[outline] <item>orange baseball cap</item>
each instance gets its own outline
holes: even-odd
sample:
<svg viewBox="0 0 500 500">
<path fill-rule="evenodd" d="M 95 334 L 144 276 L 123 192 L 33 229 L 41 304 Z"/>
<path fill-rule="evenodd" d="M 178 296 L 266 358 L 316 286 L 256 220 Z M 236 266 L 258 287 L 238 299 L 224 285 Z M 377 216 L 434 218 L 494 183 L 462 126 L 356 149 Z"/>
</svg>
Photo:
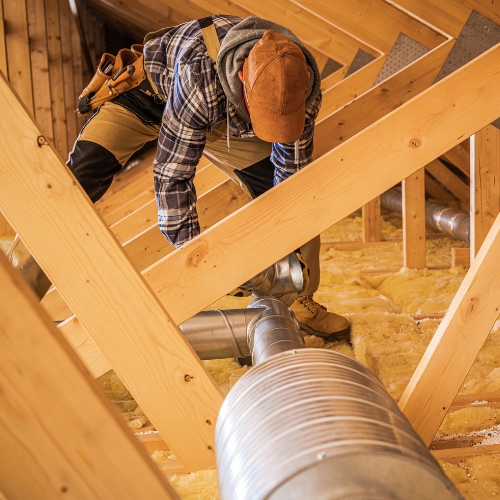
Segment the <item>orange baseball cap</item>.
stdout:
<svg viewBox="0 0 500 500">
<path fill-rule="evenodd" d="M 266 30 L 262 38 L 257 42 L 248 55 L 245 71 L 245 83 L 249 107 L 250 116 L 255 134 L 261 139 L 268 142 L 287 143 L 296 141 L 302 136 L 305 122 L 305 106 L 309 77 L 305 57 L 301 49 L 287 38 L 274 30 Z"/>
</svg>

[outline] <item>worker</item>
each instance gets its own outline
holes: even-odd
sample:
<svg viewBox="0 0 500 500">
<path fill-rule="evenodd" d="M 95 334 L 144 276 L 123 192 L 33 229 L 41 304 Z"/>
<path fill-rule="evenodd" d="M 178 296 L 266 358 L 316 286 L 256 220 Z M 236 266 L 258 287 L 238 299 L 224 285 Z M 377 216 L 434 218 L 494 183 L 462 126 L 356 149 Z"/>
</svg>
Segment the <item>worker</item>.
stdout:
<svg viewBox="0 0 500 500">
<path fill-rule="evenodd" d="M 153 165 L 159 229 L 173 246 L 179 247 L 200 234 L 193 177 L 202 154 L 255 198 L 312 162 L 314 125 L 321 103 L 320 76 L 314 57 L 293 33 L 280 25 L 256 17 L 242 18 L 226 15 L 216 15 L 147 35 L 144 47 L 136 45 L 122 51 L 115 57 L 105 53 L 93 79 L 80 97 L 79 113 L 93 112 L 76 141 L 67 164 L 93 202 L 100 199 L 129 158 L 148 141 L 158 138 L 157 151 Z M 330 340 L 348 337 L 351 327 L 347 319 L 327 310 L 312 298 L 319 285 L 319 259 L 320 241 L 318 236 L 297 250 L 303 269 L 305 284 L 301 294 L 281 298 L 290 307 L 306 332 Z"/>
</svg>

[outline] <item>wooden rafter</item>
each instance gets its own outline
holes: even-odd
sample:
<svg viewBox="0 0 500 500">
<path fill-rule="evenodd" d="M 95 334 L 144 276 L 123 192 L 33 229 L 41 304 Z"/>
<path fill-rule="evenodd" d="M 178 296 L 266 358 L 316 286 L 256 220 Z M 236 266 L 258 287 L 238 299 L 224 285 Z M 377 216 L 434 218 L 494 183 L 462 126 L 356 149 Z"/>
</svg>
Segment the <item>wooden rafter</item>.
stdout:
<svg viewBox="0 0 500 500">
<path fill-rule="evenodd" d="M 59 498 L 66 493 L 74 498 L 139 499 L 179 499 L 177 495 L 148 456 L 97 383 L 91 379 L 79 360 L 40 307 L 35 296 L 16 271 L 12 269 L 4 256 L 0 255 L 0 361 L 2 368 L 0 375 L 0 439 L 2 443 L 0 458 L 0 483 L 2 491 L 8 498 Z"/>
<path fill-rule="evenodd" d="M 294 3 L 328 21 L 333 23 L 351 33 L 355 34 L 365 42 L 387 54 L 391 49 L 400 33 L 404 34 L 428 48 L 433 49 L 445 41 L 446 37 L 442 32 L 424 23 L 410 13 L 401 10 L 395 6 L 381 0 L 370 1 L 366 0 L 337 0 L 333 2 L 326 0 L 290 0 Z"/>
<path fill-rule="evenodd" d="M 500 217 L 497 218 L 485 241 L 432 339 L 409 383 L 399 403 L 400 407 L 425 442 L 430 444 L 448 410 L 499 314 L 500 300 L 500 273 L 498 273 L 498 256 L 500 252 Z"/>
<path fill-rule="evenodd" d="M 67 168 L 48 145 L 40 146 L 40 132 L 3 77 L 0 81 L 0 148 L 2 152 L 0 174 L 0 207 L 70 307 L 98 344 L 130 391 L 169 444 L 187 470 L 205 469 L 214 465 L 213 438 L 214 424 L 222 398 L 222 394 L 164 308 L 141 277 Z M 34 202 L 43 217 L 25 216 Z"/>
</svg>

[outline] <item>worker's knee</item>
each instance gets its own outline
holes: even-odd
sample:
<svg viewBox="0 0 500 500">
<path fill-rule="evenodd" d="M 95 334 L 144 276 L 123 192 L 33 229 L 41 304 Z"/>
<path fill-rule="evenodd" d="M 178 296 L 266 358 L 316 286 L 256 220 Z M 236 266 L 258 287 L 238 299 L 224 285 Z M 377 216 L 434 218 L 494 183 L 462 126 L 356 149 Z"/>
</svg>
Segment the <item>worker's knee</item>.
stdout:
<svg viewBox="0 0 500 500">
<path fill-rule="evenodd" d="M 110 186 L 114 176 L 121 170 L 122 166 L 111 152 L 99 144 L 90 141 L 82 140 L 77 140 L 70 155 L 67 164 L 87 194 L 94 203 L 100 199 Z"/>
</svg>

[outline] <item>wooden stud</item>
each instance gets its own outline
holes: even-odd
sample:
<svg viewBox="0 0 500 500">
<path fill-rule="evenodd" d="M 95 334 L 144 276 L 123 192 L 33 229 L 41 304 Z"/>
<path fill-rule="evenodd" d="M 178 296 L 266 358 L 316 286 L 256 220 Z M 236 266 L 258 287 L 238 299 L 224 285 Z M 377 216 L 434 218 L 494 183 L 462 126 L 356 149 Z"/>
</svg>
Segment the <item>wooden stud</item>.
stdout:
<svg viewBox="0 0 500 500">
<path fill-rule="evenodd" d="M 470 199 L 470 193 L 469 186 L 464 182 L 441 162 L 438 158 L 426 166 L 426 170 L 437 180 L 459 199 L 465 203 L 468 203 Z"/>
<path fill-rule="evenodd" d="M 63 70 L 60 27 L 59 16 L 59 9 L 58 0 L 45 0 L 45 7 L 47 30 L 48 47 L 49 69 L 51 90 L 53 121 L 54 145 L 61 158 L 66 159 L 69 149 L 67 137 L 67 121 L 64 88 Z"/>
<path fill-rule="evenodd" d="M 15 232 L 3 215 L 0 212 L 0 238 L 9 238 L 14 237 L 16 233 Z"/>
<path fill-rule="evenodd" d="M 465 267 L 470 267 L 470 248 L 451 248 L 451 268 L 456 266 L 461 265 Z"/>
<path fill-rule="evenodd" d="M 408 268 L 417 269 L 424 269 L 426 266 L 426 236 L 425 213 L 425 169 L 422 168 L 403 180 L 402 185 L 403 240 L 403 248 L 404 266 Z"/>
<path fill-rule="evenodd" d="M 39 146 L 38 139 L 40 132 L 3 77 L 0 81 L 0 151 L 0 207 L 70 307 L 97 343 L 124 383 L 188 471 L 211 468 L 214 464 L 213 426 L 205 421 L 215 422 L 222 399 L 222 394 L 194 352 L 106 226 L 73 176 L 49 146 Z M 37 217 L 33 217 L 31 211 L 34 203 L 37 207 Z"/>
<path fill-rule="evenodd" d="M 47 34 L 45 18 L 45 5 L 44 0 L 27 0 L 28 28 L 30 43 L 31 63 L 33 79 L 36 83 L 33 87 L 34 113 L 35 118 L 40 127 L 43 131 L 45 136 L 49 141 L 53 142 L 53 123 L 51 93 L 51 88 L 49 74 L 49 67 L 47 41 Z"/>
<path fill-rule="evenodd" d="M 500 216 L 498 216 L 462 283 L 448 310 L 411 379 L 399 403 L 400 407 L 424 441 L 430 444 L 448 410 L 499 314 L 500 294 L 500 275 L 497 271 L 500 248 Z"/>
<path fill-rule="evenodd" d="M 340 144 L 428 88 L 432 85 L 454 42 L 454 40 L 446 42 L 376 86 L 368 90 L 341 109 L 335 104 L 336 94 L 336 87 L 324 93 L 322 109 L 316 124 L 315 137 L 315 157 L 319 157 Z M 375 71 L 367 81 L 371 87 L 376 78 Z M 347 82 L 358 73 L 354 73 L 344 81 Z"/>
<path fill-rule="evenodd" d="M 475 176 L 474 183 L 474 252 L 477 253 L 493 224 L 496 217 L 500 212 L 500 130 L 493 125 L 489 125 L 476 133 L 474 137 L 474 172 Z"/>
<path fill-rule="evenodd" d="M 362 237 L 364 242 L 377 242 L 381 241 L 381 226 L 380 203 L 380 195 L 362 207 Z"/>
<path fill-rule="evenodd" d="M 31 69 L 29 43 L 26 0 L 3 0 L 3 11 L 8 73 L 9 80 L 13 88 L 19 96 L 23 103 L 32 114 L 34 110 L 33 101 L 33 93 Z"/>
<path fill-rule="evenodd" d="M 4 257 L 0 256 L 0 363 L 2 367 L 0 374 L 0 439 L 2 443 L 0 458 L 0 485 L 7 498 L 45 499 L 69 497 L 81 499 L 179 499 L 177 495 L 139 444 L 98 384 L 93 380 L 43 311 L 33 293 Z"/>
</svg>

